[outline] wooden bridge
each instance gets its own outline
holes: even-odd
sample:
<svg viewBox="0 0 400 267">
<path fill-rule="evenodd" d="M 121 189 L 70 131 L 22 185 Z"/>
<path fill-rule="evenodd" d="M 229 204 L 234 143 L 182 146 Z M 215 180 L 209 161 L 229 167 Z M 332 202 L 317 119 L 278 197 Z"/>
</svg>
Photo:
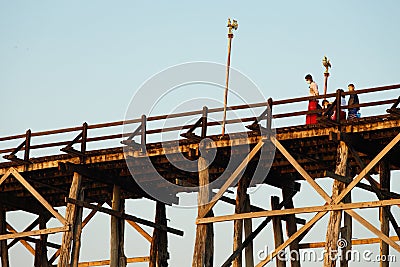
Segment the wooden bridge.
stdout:
<svg viewBox="0 0 400 267">
<path fill-rule="evenodd" d="M 400 169 L 400 121 L 399 98 L 385 99 L 389 92 L 399 95 L 400 84 L 343 93 L 347 95 L 356 93 L 361 97 L 378 92 L 380 99 L 351 106 L 366 109 L 370 107 L 380 110 L 379 114 L 350 121 L 331 120 L 323 115 L 326 110 L 308 111 L 293 110 L 283 113 L 273 112 L 276 108 L 296 103 L 306 106 L 310 99 L 335 98 L 338 105 L 333 106 L 338 111 L 349 108 L 340 106 L 341 91 L 323 96 L 279 100 L 229 107 L 231 111 L 255 109 L 261 110 L 260 116 L 228 120 L 226 125 L 243 124 L 250 130 L 222 136 L 207 134 L 221 123 L 207 121 L 209 114 L 222 112 L 224 108 L 213 108 L 174 114 L 141 118 L 116 122 L 90 125 L 39 132 L 27 131 L 23 134 L 0 138 L 0 152 L 7 161 L 0 162 L 0 204 L 0 242 L 2 266 L 9 266 L 8 250 L 20 241 L 35 257 L 35 266 L 51 266 L 57 262 L 57 266 L 122 266 L 135 262 L 149 262 L 149 266 L 168 266 L 168 234 L 183 235 L 181 230 L 168 227 L 164 204 L 138 185 L 138 181 L 167 192 L 168 203 L 178 203 L 176 194 L 181 191 L 195 191 L 200 184 L 199 201 L 206 201 L 199 208 L 193 266 L 213 266 L 213 223 L 234 219 L 234 240 L 232 254 L 222 266 L 264 266 L 274 258 L 279 251 L 289 246 L 293 250 L 322 247 L 336 249 L 339 236 L 348 241 L 343 250 L 350 250 L 352 245 L 381 243 L 380 255 L 388 255 L 390 246 L 400 252 L 398 219 L 391 212 L 390 205 L 400 205 L 400 194 L 390 190 L 390 171 Z M 111 216 L 111 236 L 110 259 L 94 262 L 79 262 L 79 254 L 82 229 L 87 225 L 97 211 Z M 271 197 L 271 211 L 251 205 L 247 189 L 256 170 L 271 167 L 260 182 L 282 189 L 282 200 L 277 196 Z M 124 232 L 125 222 L 138 231 L 151 245 L 148 257 L 126 257 L 124 251 Z M 252 241 L 271 220 L 273 224 L 276 249 L 261 262 L 254 262 Z M 125 199 L 148 198 L 156 203 L 155 221 L 149 221 L 124 212 Z M 326 202 L 325 206 L 306 207 L 294 207 L 292 196 L 301 193 L 299 180 L 306 180 Z M 326 241 L 306 244 L 300 242 L 315 223 L 329 212 L 330 216 Z M 17 232 L 7 220 L 7 212 L 16 210 L 25 211 L 39 216 L 22 232 Z M 289 126 L 272 129 L 272 122 L 280 119 L 297 117 L 322 112 L 317 124 Z M 150 128 L 148 123 L 186 117 L 197 118 L 194 125 L 178 125 L 166 128 Z M 351 219 L 356 220 L 378 237 L 364 240 L 352 240 Z M 354 209 L 379 207 L 381 226 L 377 228 L 359 215 Z M 165 142 L 146 142 L 150 138 L 167 132 L 179 132 L 183 138 L 173 146 L 165 146 Z M 180 152 L 193 163 L 188 164 L 200 170 L 196 173 L 180 170 L 168 161 Z M 378 198 L 369 202 L 351 203 L 351 191 L 356 187 L 375 193 Z M 226 172 L 226 162 L 233 153 L 241 159 L 224 181 L 210 188 L 209 184 Z M 214 216 L 212 209 L 219 200 L 235 205 L 235 214 Z M 335 179 L 332 193 L 326 193 L 314 179 L 326 177 Z M 209 163 L 199 151 L 202 145 L 206 148 L 216 147 L 216 159 Z M 270 145 L 277 151 L 270 158 L 260 159 L 260 149 Z M 49 243 L 46 236 L 63 232 L 62 244 Z M 224 196 L 227 188 L 238 186 L 236 200 Z M 297 218 L 296 214 L 317 213 L 310 221 Z M 252 218 L 266 218 L 256 229 L 252 229 Z M 47 223 L 52 218 L 59 221 L 60 227 L 48 228 Z M 120 129 L 125 125 L 135 126 L 136 130 L 124 134 Z M 288 237 L 283 237 L 282 220 L 286 221 Z M 398 236 L 389 237 L 389 221 Z M 156 172 L 150 170 L 145 163 L 146 158 L 150 159 Z M 92 210 L 88 217 L 82 218 L 83 207 Z M 140 225 L 154 227 L 153 233 L 147 233 Z M 66 205 L 66 212 L 63 216 L 56 209 Z M 332 260 L 326 257 L 323 266 L 331 266 Z M 98 130 L 106 130 L 108 134 L 92 135 Z M 47 248 L 54 249 L 54 254 L 48 258 Z M 371 178 L 372 174 L 379 174 L 380 182 Z M 111 142 L 116 142 L 114 147 L 101 147 Z M 286 266 L 286 262 L 277 260 L 277 266 Z M 300 266 L 300 261 L 292 261 L 290 266 Z M 206 138 L 213 141 L 204 145 L 200 142 Z M 131 176 L 130 167 L 135 169 L 135 180 Z M 389 266 L 389 262 L 382 262 L 380 266 Z M 340 266 L 347 266 L 348 261 L 344 260 Z M 65 141 L 65 135 L 74 136 Z M 220 189 L 214 194 L 210 189 Z M 88 149 L 93 143 L 96 149 Z M 161 174 L 163 181 L 156 179 Z M 107 203 L 111 208 L 102 207 Z"/>
</svg>

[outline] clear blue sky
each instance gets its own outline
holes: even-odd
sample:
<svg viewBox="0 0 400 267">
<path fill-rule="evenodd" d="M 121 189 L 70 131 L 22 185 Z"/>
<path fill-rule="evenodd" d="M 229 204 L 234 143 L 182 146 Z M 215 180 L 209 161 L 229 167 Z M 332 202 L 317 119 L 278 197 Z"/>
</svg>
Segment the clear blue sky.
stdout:
<svg viewBox="0 0 400 267">
<path fill-rule="evenodd" d="M 147 78 L 169 66 L 190 61 L 211 61 L 225 64 L 226 58 L 226 21 L 228 17 L 236 18 L 240 23 L 233 42 L 232 66 L 249 76 L 261 89 L 264 95 L 279 99 L 307 95 L 307 87 L 303 79 L 305 74 L 312 73 L 322 89 L 323 70 L 321 60 L 325 54 L 332 60 L 333 66 L 329 83 L 330 92 L 351 82 L 359 88 L 400 83 L 399 70 L 400 54 L 398 50 L 400 39 L 398 32 L 400 5 L 398 1 L 255 1 L 247 3 L 236 1 L 205 1 L 199 2 L 169 1 L 148 3 L 144 1 L 0 1 L 0 85 L 2 114 L 0 118 L 0 136 L 22 133 L 29 128 L 35 131 L 79 125 L 83 122 L 94 123 L 119 120 L 123 119 L 128 104 L 135 91 Z M 194 233 L 195 210 L 169 208 L 171 224 L 186 231 L 185 238 L 171 238 L 171 266 L 190 266 Z M 108 258 L 108 217 L 99 216 L 86 231 L 82 260 Z M 231 249 L 231 222 L 217 225 L 215 262 L 219 264 L 227 257 Z M 148 249 L 146 243 L 129 230 L 127 245 L 128 256 L 141 256 L 146 254 Z M 33 258 L 19 245 L 11 250 L 12 259 L 11 266 L 29 266 Z M 152 219 L 153 206 L 145 201 L 134 201 L 127 208 L 133 213 Z M 280 193 L 269 188 L 263 188 L 254 195 L 254 203 L 267 208 L 270 195 Z M 257 239 L 255 250 L 263 249 L 265 244 L 271 244 L 272 233 L 269 229 Z M 325 228 L 321 227 L 314 230 L 311 240 L 323 241 Z M 298 206 L 314 204 L 312 196 L 295 200 Z M 216 208 L 220 214 L 232 212 L 232 208 L 221 205 Z M 14 224 L 23 228 L 25 218 L 15 215 Z M 356 237 L 370 236 L 358 226 Z M 327 189 L 331 184 L 327 181 L 323 182 Z M 392 189 L 399 191 L 398 185 L 394 184 Z M 96 230 L 105 234 L 100 237 Z"/>
</svg>

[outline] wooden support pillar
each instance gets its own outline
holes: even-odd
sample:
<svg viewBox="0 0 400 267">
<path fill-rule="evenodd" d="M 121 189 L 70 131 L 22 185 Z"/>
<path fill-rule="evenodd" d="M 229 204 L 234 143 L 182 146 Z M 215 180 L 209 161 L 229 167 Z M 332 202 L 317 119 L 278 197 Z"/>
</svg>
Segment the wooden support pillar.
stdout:
<svg viewBox="0 0 400 267">
<path fill-rule="evenodd" d="M 121 219 L 115 216 L 111 216 L 111 229 L 110 252 L 110 267 L 122 267 L 126 266 L 126 260 L 123 249 L 123 241 L 124 243 L 123 235 L 124 227 L 121 227 Z M 121 193 L 120 186 L 114 184 L 113 190 L 112 209 L 121 212 Z M 122 241 L 121 239 L 122 236 Z"/>
<path fill-rule="evenodd" d="M 246 267 L 253 267 L 254 265 L 253 247 L 253 243 L 251 240 L 247 246 L 246 245 L 245 252 L 245 257 Z M 253 231 L 252 228 L 252 219 L 244 219 L 244 224 L 245 240 L 251 235 Z M 250 212 L 251 210 L 250 196 L 248 195 L 247 194 L 244 210 L 244 212 Z"/>
<path fill-rule="evenodd" d="M 210 225 L 197 225 L 195 242 L 193 258 L 192 267 L 212 267 L 213 265 L 213 225 L 209 224 Z M 210 199 L 209 176 L 208 162 L 204 157 L 200 157 L 198 161 L 199 179 L 199 184 L 200 188 L 198 196 L 198 212 L 199 216 L 205 212 L 206 212 L 206 205 Z"/>
<path fill-rule="evenodd" d="M 7 244 L 7 240 L 2 240 L 0 241 L 1 257 L 1 266 L 4 267 L 9 267 L 8 250 Z M 0 206 L 0 234 L 5 234 L 7 233 L 6 226 L 7 225 L 6 220 L 6 211 L 4 207 L 2 206 Z"/>
<path fill-rule="evenodd" d="M 70 227 L 70 230 L 64 233 L 62 240 L 62 242 L 58 264 L 57 267 L 69 267 L 70 259 L 70 253 L 73 236 L 74 224 L 75 223 L 77 206 L 68 202 L 66 210 L 66 220 Z M 75 172 L 73 178 L 69 194 L 69 198 L 78 199 L 80 194 L 82 177 L 80 174 Z"/>
<path fill-rule="evenodd" d="M 294 181 L 288 181 L 288 183 L 290 183 L 288 187 L 283 187 L 282 190 L 283 199 L 288 199 L 288 200 L 284 206 L 287 210 L 288 209 L 294 208 L 293 199 L 292 200 L 293 195 Z M 296 218 L 294 214 L 290 215 L 288 215 L 286 223 L 286 228 L 287 236 L 290 237 L 297 232 L 297 227 Z M 299 239 L 296 239 L 289 245 L 290 251 L 294 252 L 298 255 L 300 255 L 299 252 Z M 293 257 L 290 262 L 291 262 L 291 267 L 300 267 L 300 259 L 295 259 L 297 258 Z"/>
<path fill-rule="evenodd" d="M 274 216 L 272 219 L 273 226 L 274 238 L 275 248 L 279 247 L 284 241 L 283 237 L 282 222 L 280 216 Z M 273 196 L 271 198 L 271 206 L 272 210 L 277 210 L 279 205 L 279 197 Z M 286 262 L 281 260 L 277 256 L 276 261 L 276 266 L 279 267 L 286 267 Z"/>
<path fill-rule="evenodd" d="M 47 267 L 49 266 L 47 256 L 47 239 L 48 235 L 40 235 L 40 241 L 36 243 L 35 252 L 35 257 L 34 266 L 37 267 Z M 41 214 L 40 216 L 39 214 L 39 229 L 46 229 L 47 227 L 47 221 L 50 219 L 46 216 Z"/>
<path fill-rule="evenodd" d="M 330 211 L 330 217 L 328 227 L 326 235 L 326 243 L 325 248 L 326 252 L 324 255 L 324 267 L 335 267 L 336 265 L 335 255 L 338 248 L 337 244 L 338 242 L 342 215 L 342 211 Z M 345 142 L 341 141 L 340 140 L 337 150 L 336 168 L 335 173 L 336 174 L 344 176 L 347 174 L 347 166 L 348 152 L 348 148 Z M 335 199 L 344 189 L 346 185 L 342 182 L 335 180 L 333 184 L 332 191 L 332 199 Z"/>
<path fill-rule="evenodd" d="M 248 198 L 247 191 L 248 185 L 249 187 L 250 180 L 251 179 L 246 176 L 244 176 L 239 180 L 237 188 L 237 194 L 235 208 L 235 212 L 236 214 L 243 213 L 244 211 L 246 200 Z M 233 247 L 233 251 L 235 251 L 242 244 L 243 230 L 243 221 L 244 220 L 240 219 L 234 221 L 234 232 Z M 242 267 L 242 254 L 237 255 L 239 256 L 233 261 L 232 267 Z"/>
<path fill-rule="evenodd" d="M 169 254 L 168 253 L 168 245 L 167 232 L 156 228 L 154 228 L 150 251 L 150 262 L 149 267 L 167 267 L 168 265 Z M 167 226 L 166 209 L 165 204 L 161 202 L 157 202 L 156 206 L 156 210 L 155 223 Z"/>
<path fill-rule="evenodd" d="M 380 184 L 381 188 L 379 188 L 383 191 L 390 191 L 390 168 L 389 163 L 387 160 L 383 159 L 379 164 L 379 168 Z M 388 215 L 384 208 L 382 206 L 380 209 L 379 207 L 379 212 L 381 231 L 384 234 L 388 236 L 389 234 L 389 222 Z M 388 259 L 389 251 L 389 245 L 385 242 L 381 240 L 380 243 L 380 258 L 383 259 Z M 387 260 L 381 260 L 380 265 L 380 267 L 389 267 L 389 261 Z M 386 208 L 390 209 L 390 206 Z"/>
<path fill-rule="evenodd" d="M 340 263 L 340 267 L 348 267 L 349 265 L 348 263 L 351 259 L 351 253 L 346 253 L 351 250 L 352 250 L 352 218 L 349 214 L 345 213 L 344 212 L 343 219 L 343 226 L 341 229 L 341 238 L 346 240 L 347 244 L 347 246 L 342 248 L 342 255 Z M 351 191 L 350 191 L 343 200 L 342 202 L 345 203 L 350 203 L 352 202 Z"/>
<path fill-rule="evenodd" d="M 73 235 L 73 244 L 71 258 L 71 267 L 78 267 L 79 261 L 80 252 L 81 244 L 82 224 L 83 211 L 83 207 L 79 206 L 77 208 L 76 214 L 76 218 L 74 226 Z M 85 191 L 81 190 L 78 201 L 79 200 L 84 201 L 84 192 Z"/>
</svg>

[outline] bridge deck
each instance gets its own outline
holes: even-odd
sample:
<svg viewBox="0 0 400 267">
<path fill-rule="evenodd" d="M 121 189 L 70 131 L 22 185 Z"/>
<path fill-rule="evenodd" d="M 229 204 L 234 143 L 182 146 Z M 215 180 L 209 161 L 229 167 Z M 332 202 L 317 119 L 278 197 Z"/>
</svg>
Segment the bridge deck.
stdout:
<svg viewBox="0 0 400 267">
<path fill-rule="evenodd" d="M 313 125 L 303 125 L 276 129 L 276 137 L 290 152 L 313 178 L 324 177 L 325 171 L 334 171 L 335 167 L 337 140 L 330 134 L 338 131 L 337 126 L 320 123 Z M 106 149 L 87 151 L 85 165 L 89 170 L 83 182 L 87 199 L 93 201 L 106 201 L 111 199 L 112 184 L 116 183 L 122 185 L 124 198 L 135 198 L 150 197 L 142 191 L 132 178 L 126 164 L 124 152 L 122 147 Z M 0 163 L 0 175 L 4 174 L 9 167 L 14 167 L 54 206 L 65 206 L 64 200 L 68 193 L 74 168 L 79 168 L 80 158 L 69 154 L 55 155 L 29 159 L 32 163 L 28 165 L 15 162 L 6 162 Z M 351 122 L 342 122 L 341 127 L 341 132 L 350 134 L 353 146 L 366 163 L 373 158 L 400 130 L 400 118 L 392 115 L 362 118 Z M 171 183 L 183 185 L 194 185 L 198 184 L 197 173 L 176 172 L 167 159 L 165 154 L 173 155 L 180 151 L 189 159 L 196 159 L 198 155 L 198 143 L 187 139 L 179 141 L 179 146 L 164 149 L 161 143 L 155 143 L 147 144 L 147 154 L 158 171 L 165 179 Z M 219 136 L 210 136 L 218 148 L 217 157 L 217 162 L 212 164 L 210 170 L 211 179 L 215 179 L 224 171 L 223 161 L 230 153 L 245 154 L 245 144 L 255 145 L 260 139 L 260 135 L 251 131 L 247 133 L 239 133 L 230 135 L 230 139 L 219 140 Z M 28 207 L 35 207 L 35 200 L 15 179 L 9 178 L 1 187 L 3 200 L 7 203 L 9 209 L 18 209 L 30 211 Z M 284 187 L 286 179 L 301 179 L 289 162 L 277 151 L 274 157 L 271 170 L 263 182 L 278 187 Z M 132 150 L 126 155 L 135 158 L 135 167 L 138 171 L 140 178 L 152 183 L 152 173 L 147 167 L 142 165 L 143 154 L 137 150 Z M 400 169 L 400 149 L 397 145 L 389 155 L 392 169 Z M 351 171 L 354 175 L 359 170 L 354 160 L 350 160 Z M 251 163 L 245 171 L 252 173 Z M 165 187 L 167 185 L 158 183 L 153 186 Z M 254 157 L 253 162 L 257 162 L 258 158 Z"/>
</svg>

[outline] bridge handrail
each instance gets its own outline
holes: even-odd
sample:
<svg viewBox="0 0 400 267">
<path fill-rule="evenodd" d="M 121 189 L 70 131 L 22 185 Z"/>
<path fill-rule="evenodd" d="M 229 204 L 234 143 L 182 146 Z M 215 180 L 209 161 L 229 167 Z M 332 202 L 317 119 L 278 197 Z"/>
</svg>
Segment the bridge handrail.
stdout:
<svg viewBox="0 0 400 267">
<path fill-rule="evenodd" d="M 317 99 L 330 98 L 338 95 L 335 93 L 325 95 L 300 97 L 273 101 L 273 106 L 297 103 Z M 30 137 L 45 136 L 71 132 L 83 131 L 83 126 L 78 126 L 76 127 L 72 127 L 45 131 L 33 132 L 29 131 Z M 157 121 L 175 118 L 179 118 L 188 116 L 201 115 L 203 111 L 201 110 L 197 110 L 195 111 L 183 112 L 166 115 L 160 115 L 148 117 L 146 121 Z M 137 119 L 123 120 L 119 121 L 89 125 L 87 125 L 87 129 L 98 129 L 119 126 L 127 124 L 141 123 L 142 118 Z M 341 95 L 362 94 L 391 90 L 400 88 L 400 84 L 393 85 L 362 89 L 352 92 L 345 92 Z M 366 102 L 355 105 L 341 107 L 344 109 L 355 107 L 368 107 L 389 104 L 394 104 L 399 99 L 389 99 L 380 101 Z M 318 113 L 322 111 L 320 110 L 309 111 L 304 110 L 301 111 L 273 114 L 271 118 L 285 118 Z M 164 132 L 170 132 L 184 129 L 188 129 L 192 127 L 192 125 L 183 125 L 157 129 L 147 129 L 145 134 L 152 134 Z M 128 137 L 130 134 L 114 134 L 87 138 L 85 141 L 90 142 L 108 140 Z M 30 145 L 28 149 L 35 149 L 64 146 L 68 145 L 71 141 L 59 141 L 34 145 Z M 227 110 L 239 110 L 263 107 L 267 107 L 267 102 L 261 102 L 257 103 L 231 106 Z M 23 138 L 27 138 L 27 133 L 9 136 L 0 137 L 0 141 L 9 141 Z M 227 120 L 226 124 L 230 124 L 254 121 L 255 117 L 247 117 L 247 118 Z M 208 114 L 213 113 L 222 112 L 224 108 L 212 108 L 208 109 Z M 12 152 L 16 149 L 14 148 L 0 149 L 0 154 Z M 215 126 L 221 123 L 217 121 L 207 122 L 207 126 Z M 77 143 L 81 143 L 81 139 L 75 142 Z"/>
</svg>

